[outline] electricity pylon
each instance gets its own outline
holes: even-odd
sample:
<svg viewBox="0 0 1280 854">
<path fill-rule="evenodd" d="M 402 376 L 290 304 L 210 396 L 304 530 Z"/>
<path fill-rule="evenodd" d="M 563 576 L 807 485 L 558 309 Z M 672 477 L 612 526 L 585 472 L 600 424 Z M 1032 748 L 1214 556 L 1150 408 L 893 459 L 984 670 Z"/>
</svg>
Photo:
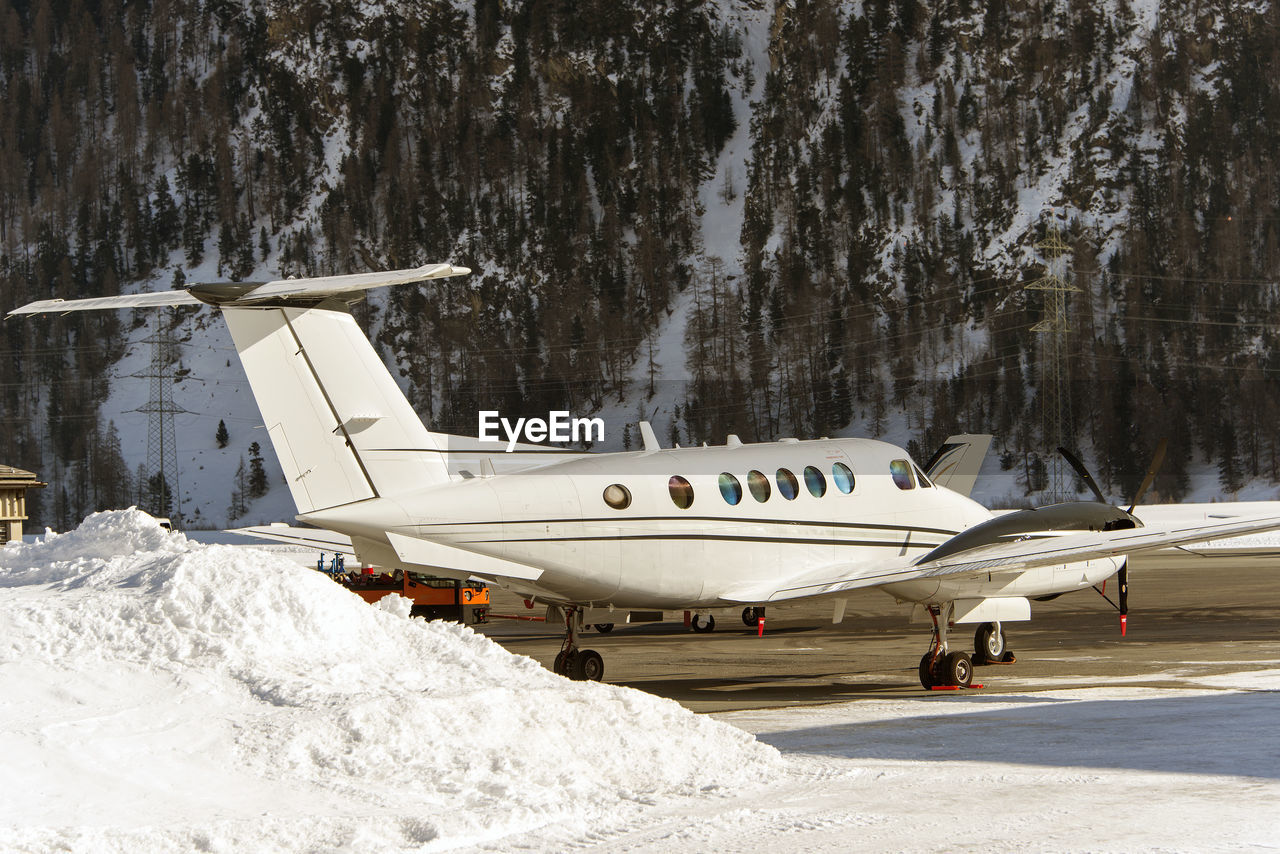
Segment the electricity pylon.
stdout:
<svg viewBox="0 0 1280 854">
<path fill-rule="evenodd" d="M 174 403 L 172 397 L 173 375 L 171 367 L 177 360 L 177 343 L 173 335 L 168 312 L 156 312 L 156 330 L 144 341 L 152 345 L 150 369 L 132 376 L 150 379 L 150 394 L 148 402 L 136 410 L 148 414 L 147 468 L 148 480 L 146 484 L 140 485 L 151 513 L 158 516 L 169 516 L 175 530 L 182 527 L 181 497 L 173 415 L 189 412 Z"/>
<path fill-rule="evenodd" d="M 1062 239 L 1056 223 L 1044 239 L 1034 245 L 1047 259 L 1045 275 L 1026 286 L 1025 290 L 1036 290 L 1044 292 L 1044 317 L 1030 329 L 1041 336 L 1041 355 L 1039 365 L 1042 424 L 1044 442 L 1048 452 L 1046 494 L 1051 501 L 1061 501 L 1075 491 L 1066 489 L 1065 480 L 1067 470 L 1057 448 L 1071 444 L 1072 423 L 1067 346 L 1067 334 L 1070 328 L 1067 316 L 1068 294 L 1081 290 L 1065 280 L 1066 258 L 1070 248 Z"/>
</svg>

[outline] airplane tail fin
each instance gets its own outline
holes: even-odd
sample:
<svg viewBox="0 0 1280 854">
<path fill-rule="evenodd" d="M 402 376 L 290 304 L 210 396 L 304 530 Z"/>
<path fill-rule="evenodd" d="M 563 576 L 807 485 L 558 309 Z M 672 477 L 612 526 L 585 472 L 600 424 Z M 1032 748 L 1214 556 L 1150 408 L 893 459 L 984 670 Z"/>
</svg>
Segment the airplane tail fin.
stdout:
<svg viewBox="0 0 1280 854">
<path fill-rule="evenodd" d="M 950 489 L 964 496 L 970 495 L 992 440 L 992 436 L 988 434 L 963 434 L 949 437 L 925 466 L 926 474 L 933 483 Z"/>
<path fill-rule="evenodd" d="M 450 479 L 439 449 L 363 333 L 346 310 L 286 307 L 268 309 L 223 307 L 223 313 L 297 508 L 301 514 L 367 499 L 398 494 Z"/>
<path fill-rule="evenodd" d="M 45 300 L 13 310 L 8 316 L 52 312 L 150 307 L 206 303 L 221 308 L 297 507 L 302 514 L 355 502 L 407 492 L 451 479 L 439 445 L 428 432 L 346 307 L 368 289 L 469 273 L 468 269 L 439 263 L 409 270 L 255 283 L 194 284 L 184 290 L 76 300 Z"/>
</svg>

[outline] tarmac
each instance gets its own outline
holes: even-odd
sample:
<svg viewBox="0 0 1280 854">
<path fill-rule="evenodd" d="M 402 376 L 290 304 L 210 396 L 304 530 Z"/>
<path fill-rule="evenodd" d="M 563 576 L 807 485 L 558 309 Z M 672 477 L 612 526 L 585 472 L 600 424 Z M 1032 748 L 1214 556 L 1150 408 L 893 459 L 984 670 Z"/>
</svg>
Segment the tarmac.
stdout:
<svg viewBox="0 0 1280 854">
<path fill-rule="evenodd" d="M 1203 687 L 1192 680 L 1217 674 L 1280 668 L 1280 560 L 1242 557 L 1204 558 L 1162 553 L 1131 563 L 1128 634 L 1121 638 L 1118 611 L 1091 588 L 1032 605 L 1032 620 L 1003 626 L 1017 663 L 976 668 L 971 691 L 1003 693 L 1100 686 Z M 596 649 L 604 658 L 604 680 L 670 698 L 698 713 L 951 694 L 923 690 L 917 679 L 918 662 L 929 645 L 929 624 L 908 622 L 911 609 L 878 590 L 850 593 L 843 622 L 833 626 L 831 602 L 769 605 L 763 638 L 744 625 L 739 610 L 717 612 L 714 632 L 696 634 L 678 621 L 617 626 L 607 635 L 589 629 L 580 637 L 580 648 Z M 528 655 L 549 667 L 561 644 L 563 625 L 496 619 L 478 629 L 514 653 Z M 541 617 L 545 609 L 528 610 L 516 596 L 494 588 L 494 612 Z M 975 626 L 957 625 L 951 633 L 951 648 L 972 652 Z M 1114 579 L 1105 592 L 1115 600 Z"/>
</svg>

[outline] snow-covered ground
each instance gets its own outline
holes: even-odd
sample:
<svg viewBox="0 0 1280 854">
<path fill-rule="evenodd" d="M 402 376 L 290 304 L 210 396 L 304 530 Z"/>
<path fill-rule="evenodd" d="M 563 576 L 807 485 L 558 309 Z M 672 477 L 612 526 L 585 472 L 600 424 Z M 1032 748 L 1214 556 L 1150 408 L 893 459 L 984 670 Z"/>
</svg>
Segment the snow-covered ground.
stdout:
<svg viewBox="0 0 1280 854">
<path fill-rule="evenodd" d="M 775 851 L 1012 849 L 1057 850 L 1205 850 L 1273 847 L 1280 832 L 1280 668 L 1215 678 L 1192 690 L 1111 688 L 989 696 L 976 694 L 699 716 L 665 700 L 621 687 L 570 682 L 460 626 L 407 619 L 405 599 L 373 609 L 316 573 L 266 551 L 190 542 L 133 510 L 93 515 L 74 532 L 0 550 L 0 850 L 8 851 L 420 851 L 449 849 Z"/>
</svg>

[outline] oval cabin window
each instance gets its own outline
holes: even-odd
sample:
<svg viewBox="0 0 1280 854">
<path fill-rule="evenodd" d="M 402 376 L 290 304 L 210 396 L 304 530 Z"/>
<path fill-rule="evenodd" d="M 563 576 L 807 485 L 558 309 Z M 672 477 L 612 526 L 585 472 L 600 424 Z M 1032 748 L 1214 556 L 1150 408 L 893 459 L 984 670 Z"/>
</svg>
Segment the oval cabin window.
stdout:
<svg viewBox="0 0 1280 854">
<path fill-rule="evenodd" d="M 669 479 L 669 490 L 673 503 L 681 509 L 687 509 L 692 505 L 694 497 L 693 488 L 687 479 L 677 475 L 673 476 Z"/>
<path fill-rule="evenodd" d="M 826 480 L 820 470 L 813 466 L 807 466 L 803 471 L 803 475 L 806 486 L 813 497 L 820 498 L 824 496 L 827 488 Z"/>
<path fill-rule="evenodd" d="M 776 473 L 776 478 L 779 491 L 782 496 L 788 500 L 794 500 L 797 496 L 799 492 L 798 480 L 792 472 L 785 468 L 779 468 Z"/>
<path fill-rule="evenodd" d="M 848 466 L 841 462 L 833 463 L 832 470 L 832 476 L 837 488 L 841 493 L 848 494 L 853 491 L 855 484 L 855 479 L 852 471 Z"/>
<path fill-rule="evenodd" d="M 771 490 L 768 478 L 759 471 L 753 470 L 748 473 L 748 488 L 753 497 L 760 503 L 766 502 L 770 496 Z"/>
<path fill-rule="evenodd" d="M 719 475 L 719 488 L 723 498 L 730 505 L 736 505 L 741 501 L 742 495 L 742 488 L 740 483 L 736 477 L 730 473 L 725 472 Z"/>
<path fill-rule="evenodd" d="M 620 484 L 613 484 L 606 487 L 603 493 L 603 499 L 607 505 L 617 510 L 626 509 L 631 503 L 631 494 L 627 488 Z"/>
</svg>

